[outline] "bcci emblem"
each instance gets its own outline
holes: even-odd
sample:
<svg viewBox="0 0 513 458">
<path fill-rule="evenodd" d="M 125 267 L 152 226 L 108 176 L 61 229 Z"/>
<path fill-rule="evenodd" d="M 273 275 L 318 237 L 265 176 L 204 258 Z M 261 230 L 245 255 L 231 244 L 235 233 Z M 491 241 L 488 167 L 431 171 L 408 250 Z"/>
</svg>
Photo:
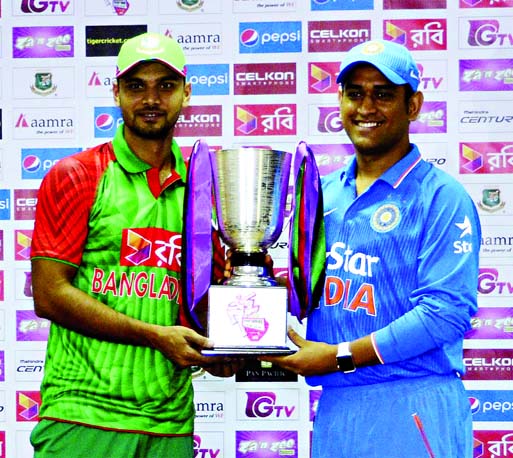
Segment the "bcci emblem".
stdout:
<svg viewBox="0 0 513 458">
<path fill-rule="evenodd" d="M 48 72 L 41 72 L 34 75 L 35 79 L 34 84 L 30 87 L 33 93 L 45 96 L 53 93 L 56 91 L 57 87 L 53 85 L 52 78 L 52 73 Z"/>
<path fill-rule="evenodd" d="M 385 204 L 378 208 L 375 212 L 371 219 L 371 227 L 377 232 L 383 233 L 390 231 L 396 227 L 399 223 L 401 219 L 401 215 L 399 209 L 396 205 L 392 204 Z"/>
<path fill-rule="evenodd" d="M 204 4 L 204 0 L 177 0 L 177 6 L 185 10 L 190 11 L 201 8 Z"/>
<path fill-rule="evenodd" d="M 479 208 L 485 211 L 490 212 L 495 212 L 505 207 L 505 202 L 501 200 L 500 189 L 494 188 L 496 189 L 484 189 L 482 193 L 482 200 L 478 204 Z"/>
</svg>

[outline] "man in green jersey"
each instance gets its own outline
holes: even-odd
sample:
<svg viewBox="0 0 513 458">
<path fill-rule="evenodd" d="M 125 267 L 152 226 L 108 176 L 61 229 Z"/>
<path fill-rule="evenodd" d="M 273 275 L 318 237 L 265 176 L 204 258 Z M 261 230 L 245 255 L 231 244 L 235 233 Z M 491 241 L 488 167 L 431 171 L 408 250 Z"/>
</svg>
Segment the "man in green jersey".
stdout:
<svg viewBox="0 0 513 458">
<path fill-rule="evenodd" d="M 38 316 L 51 320 L 44 377 L 41 388 L 42 400 L 40 421 L 30 436 L 36 457 L 95 457 L 193 457 L 192 437 L 194 420 L 193 391 L 190 366 L 206 366 L 217 375 L 232 376 L 233 368 L 223 360 L 202 356 L 201 349 L 211 347 L 213 342 L 179 322 L 181 240 L 184 187 L 186 168 L 179 148 L 172 134 L 182 108 L 190 102 L 191 86 L 185 80 L 185 56 L 176 40 L 158 34 L 146 33 L 128 40 L 121 47 L 117 62 L 117 81 L 113 88 L 114 98 L 121 111 L 124 123 L 118 128 L 113 140 L 59 161 L 45 177 L 40 187 L 31 254 L 35 310 Z"/>
</svg>

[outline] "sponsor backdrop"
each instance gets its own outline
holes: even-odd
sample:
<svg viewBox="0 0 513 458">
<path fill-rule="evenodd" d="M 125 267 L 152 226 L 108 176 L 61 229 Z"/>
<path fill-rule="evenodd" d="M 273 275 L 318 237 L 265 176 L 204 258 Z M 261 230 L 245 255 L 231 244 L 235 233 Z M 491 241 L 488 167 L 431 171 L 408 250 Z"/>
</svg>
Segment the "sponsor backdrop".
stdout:
<svg viewBox="0 0 513 458">
<path fill-rule="evenodd" d="M 0 42 L 0 457 L 29 458 L 32 454 L 28 436 L 38 418 L 40 402 L 39 384 L 42 377 L 49 323 L 33 314 L 29 254 L 39 182 L 54 163 L 78 150 L 110 139 L 121 117 L 112 100 L 115 56 L 124 39 L 147 30 L 170 34 L 182 43 L 189 62 L 188 78 L 193 84 L 193 102 L 180 117 L 176 136 L 187 154 L 196 139 L 203 136 L 211 146 L 266 145 L 293 152 L 299 139 L 312 143 L 322 175 L 344 164 L 352 150 L 338 116 L 335 79 L 341 57 L 351 46 L 370 38 L 383 38 L 408 46 L 420 64 L 425 102 L 420 118 L 412 124 L 413 141 L 419 144 L 426 159 L 460 179 L 473 197 L 484 224 L 479 290 L 480 309 L 465 342 L 466 382 L 475 422 L 475 458 L 513 457 L 513 179 L 513 0 L 86 0 L 1 0 Z M 197 415 L 195 441 L 197 458 L 245 458 L 309 457 L 312 425 L 320 388 L 308 387 L 301 378 L 277 368 L 254 363 L 231 379 L 219 379 L 197 370 L 195 377 Z M 272 250 L 278 267 L 285 268 L 286 242 L 280 240 Z M 455 240 L 455 252 L 471 249 Z"/>
</svg>

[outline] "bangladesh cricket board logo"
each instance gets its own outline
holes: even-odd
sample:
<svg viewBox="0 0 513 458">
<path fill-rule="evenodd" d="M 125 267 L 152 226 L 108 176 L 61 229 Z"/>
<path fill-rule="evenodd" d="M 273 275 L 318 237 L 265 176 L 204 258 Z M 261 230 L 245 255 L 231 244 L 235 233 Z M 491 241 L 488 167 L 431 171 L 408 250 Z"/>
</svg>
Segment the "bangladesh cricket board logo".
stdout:
<svg viewBox="0 0 513 458">
<path fill-rule="evenodd" d="M 204 0 L 177 0 L 177 6 L 185 10 L 190 11 L 198 9 L 202 7 L 204 3 Z"/>
<path fill-rule="evenodd" d="M 55 92 L 57 88 L 53 83 L 53 76 L 51 72 L 39 72 L 34 74 L 34 83 L 31 87 L 32 92 L 36 94 L 45 96 L 51 94 Z"/>
<path fill-rule="evenodd" d="M 494 188 L 492 189 L 484 189 L 482 192 L 482 200 L 478 204 L 479 208 L 485 211 L 490 212 L 495 212 L 505 207 L 505 202 L 501 198 L 500 189 Z"/>
</svg>

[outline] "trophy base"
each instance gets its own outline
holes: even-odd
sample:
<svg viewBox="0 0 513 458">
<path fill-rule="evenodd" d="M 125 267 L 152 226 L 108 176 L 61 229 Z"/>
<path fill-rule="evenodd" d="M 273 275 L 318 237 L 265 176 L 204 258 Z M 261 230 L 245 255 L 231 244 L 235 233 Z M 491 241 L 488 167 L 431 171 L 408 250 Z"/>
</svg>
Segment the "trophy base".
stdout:
<svg viewBox="0 0 513 458">
<path fill-rule="evenodd" d="M 208 324 L 208 336 L 214 343 L 214 347 L 210 349 L 204 349 L 201 354 L 216 356 L 252 356 L 268 354 L 283 355 L 296 352 L 289 348 L 287 340 L 287 317 L 288 311 L 287 288 L 279 286 L 241 286 L 217 285 L 209 287 Z"/>
<path fill-rule="evenodd" d="M 215 347 L 211 349 L 205 349 L 200 352 L 205 356 L 227 356 L 250 357 L 255 357 L 261 355 L 273 355 L 282 356 L 293 354 L 298 350 L 291 349 L 287 347 L 283 348 L 279 347 L 271 348 L 266 348 L 262 347 L 258 348 L 226 347 Z"/>
</svg>

